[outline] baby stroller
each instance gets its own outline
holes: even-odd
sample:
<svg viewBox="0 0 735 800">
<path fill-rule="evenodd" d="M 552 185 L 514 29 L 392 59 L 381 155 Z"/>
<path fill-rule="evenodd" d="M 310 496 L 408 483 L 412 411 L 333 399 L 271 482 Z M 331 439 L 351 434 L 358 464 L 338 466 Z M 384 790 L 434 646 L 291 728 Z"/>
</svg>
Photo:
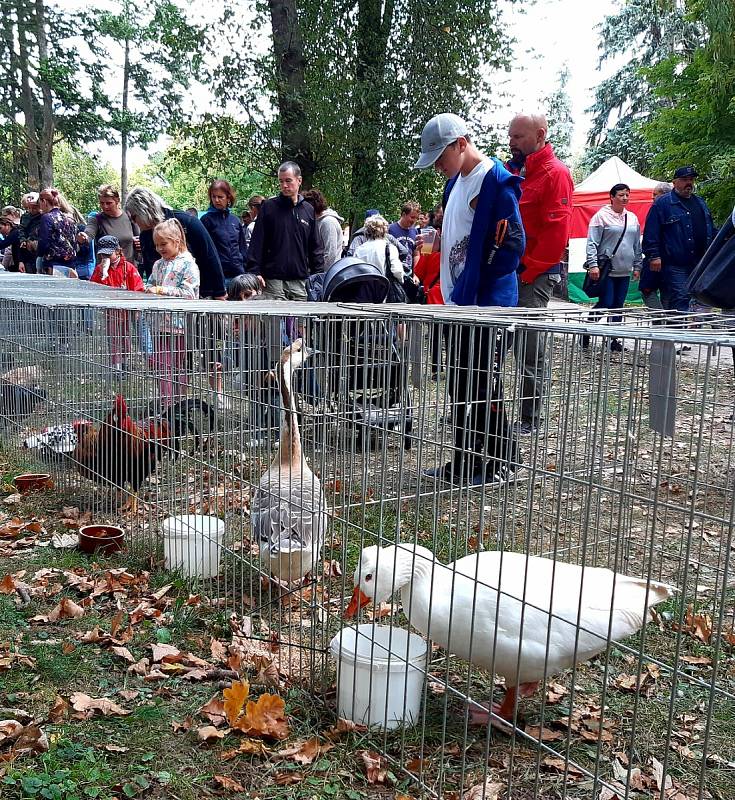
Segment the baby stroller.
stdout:
<svg viewBox="0 0 735 800">
<path fill-rule="evenodd" d="M 341 405 L 338 398 L 345 398 L 348 423 L 354 431 L 357 449 L 378 447 L 387 432 L 401 432 L 404 448 L 410 449 L 413 420 L 408 395 L 408 365 L 402 355 L 405 343 L 400 341 L 396 326 L 382 318 L 369 319 L 340 320 L 320 329 L 319 347 L 324 353 L 327 363 L 325 391 L 330 404 L 339 409 Z M 310 300 L 361 304 L 366 303 L 384 303 L 388 293 L 389 279 L 379 267 L 354 257 L 346 257 L 336 261 L 324 274 L 312 276 L 307 282 L 307 294 Z"/>
</svg>

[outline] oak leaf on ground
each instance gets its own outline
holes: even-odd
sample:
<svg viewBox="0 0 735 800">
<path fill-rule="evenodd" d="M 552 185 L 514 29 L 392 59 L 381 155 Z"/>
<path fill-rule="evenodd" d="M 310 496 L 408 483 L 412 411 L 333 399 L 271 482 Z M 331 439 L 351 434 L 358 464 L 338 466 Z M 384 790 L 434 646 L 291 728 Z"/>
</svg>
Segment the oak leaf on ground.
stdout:
<svg viewBox="0 0 735 800">
<path fill-rule="evenodd" d="M 249 695 L 249 682 L 244 680 L 234 682 L 230 687 L 223 690 L 224 702 L 224 709 L 227 720 L 230 725 L 234 726 L 242 713 L 244 704 Z"/>
<path fill-rule="evenodd" d="M 285 701 L 277 695 L 263 694 L 255 701 L 248 701 L 246 706 L 245 713 L 233 727 L 248 734 L 280 739 L 285 739 L 290 733 L 288 722 L 285 715 Z"/>
</svg>

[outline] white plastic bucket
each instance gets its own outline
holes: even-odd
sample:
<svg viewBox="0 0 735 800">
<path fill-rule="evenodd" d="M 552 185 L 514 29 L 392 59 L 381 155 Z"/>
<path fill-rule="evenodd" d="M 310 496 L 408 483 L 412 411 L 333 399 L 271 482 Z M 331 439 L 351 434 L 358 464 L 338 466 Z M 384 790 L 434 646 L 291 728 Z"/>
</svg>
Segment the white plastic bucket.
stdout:
<svg viewBox="0 0 735 800">
<path fill-rule="evenodd" d="M 405 725 L 413 725 L 419 718 L 426 670 L 427 648 L 425 640 L 418 635 L 397 627 L 378 626 L 369 623 L 353 627 L 345 627 L 331 641 L 330 650 L 337 662 L 338 716 L 358 723 L 390 729 Z"/>
<path fill-rule="evenodd" d="M 198 579 L 216 577 L 219 572 L 219 559 L 221 544 L 225 531 L 224 521 L 215 516 L 193 515 L 183 515 L 166 518 L 162 524 L 165 563 L 167 568 L 180 571 L 186 577 Z"/>
</svg>

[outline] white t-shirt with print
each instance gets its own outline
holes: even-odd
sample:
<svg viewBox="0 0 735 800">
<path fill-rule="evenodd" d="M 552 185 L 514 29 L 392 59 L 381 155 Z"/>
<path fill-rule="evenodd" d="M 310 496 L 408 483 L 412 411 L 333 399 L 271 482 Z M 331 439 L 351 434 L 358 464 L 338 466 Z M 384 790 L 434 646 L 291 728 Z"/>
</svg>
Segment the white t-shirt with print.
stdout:
<svg viewBox="0 0 735 800">
<path fill-rule="evenodd" d="M 450 298 L 454 287 L 465 266 L 471 228 L 474 218 L 475 211 L 469 204 L 479 195 L 483 180 L 494 164 L 490 159 L 484 159 L 467 176 L 459 175 L 451 191 L 444 213 L 442 226 L 440 272 L 441 289 L 445 304 L 453 304 Z"/>
</svg>

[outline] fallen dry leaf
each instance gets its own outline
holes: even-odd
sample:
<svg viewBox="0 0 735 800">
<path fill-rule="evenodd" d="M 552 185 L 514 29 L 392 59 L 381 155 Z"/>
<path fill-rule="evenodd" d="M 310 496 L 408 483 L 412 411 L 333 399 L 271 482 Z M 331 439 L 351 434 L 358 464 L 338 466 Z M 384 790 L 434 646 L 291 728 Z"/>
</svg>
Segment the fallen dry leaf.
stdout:
<svg viewBox="0 0 735 800">
<path fill-rule="evenodd" d="M 505 784 L 492 781 L 489 777 L 484 783 L 476 785 L 470 788 L 463 796 L 465 800 L 497 800 L 501 791 L 505 788 Z"/>
<path fill-rule="evenodd" d="M 336 560 L 332 559 L 323 561 L 323 577 L 328 578 L 341 577 L 343 573 L 340 562 Z"/>
<path fill-rule="evenodd" d="M 165 660 L 169 663 L 173 663 L 182 659 L 182 655 L 180 650 L 172 645 L 164 644 L 151 644 L 152 658 L 153 663 L 161 662 Z"/>
<path fill-rule="evenodd" d="M 672 778 L 668 774 L 664 776 L 664 769 L 663 764 L 654 757 L 652 757 L 652 766 L 657 789 L 660 791 L 664 789 L 668 791 L 672 786 Z"/>
<path fill-rule="evenodd" d="M 226 721 L 226 713 L 224 703 L 218 696 L 215 696 L 199 709 L 200 714 L 216 725 L 223 725 Z"/>
<path fill-rule="evenodd" d="M 111 650 L 114 654 L 131 664 L 136 664 L 135 659 L 128 649 L 125 647 L 112 646 Z"/>
<path fill-rule="evenodd" d="M 59 695 L 57 695 L 48 713 L 48 720 L 52 723 L 58 723 L 68 714 L 69 704 Z"/>
<path fill-rule="evenodd" d="M 242 784 L 226 776 L 214 775 L 213 778 L 215 783 L 220 787 L 229 791 L 244 792 L 245 788 Z"/>
<path fill-rule="evenodd" d="M 547 704 L 554 704 L 560 702 L 563 698 L 569 694 L 569 690 L 564 686 L 560 684 L 551 682 L 547 685 L 546 700 Z"/>
<path fill-rule="evenodd" d="M 7 759 L 12 760 L 22 755 L 32 753 L 40 753 L 49 751 L 49 743 L 45 732 L 39 727 L 35 725 L 31 725 L 20 728 L 22 729 L 15 734 L 11 749 Z"/>
<path fill-rule="evenodd" d="M 671 624 L 672 630 L 680 630 L 691 635 L 706 644 L 709 644 L 713 634 L 712 620 L 711 616 L 707 614 L 698 614 L 694 612 L 693 604 L 689 604 L 682 625 L 675 622 Z"/>
<path fill-rule="evenodd" d="M 14 579 L 11 574 L 6 574 L 0 582 L 0 594 L 14 594 L 16 590 L 16 584 Z"/>
<path fill-rule="evenodd" d="M 584 777 L 584 772 L 563 758 L 559 757 L 547 756 L 541 762 L 542 766 L 554 771 L 561 773 L 567 773 L 572 780 L 578 780 Z"/>
<path fill-rule="evenodd" d="M 226 645 L 222 642 L 216 639 L 212 639 L 210 643 L 210 651 L 214 662 L 219 663 L 227 663 L 228 654 Z"/>
<path fill-rule="evenodd" d="M 95 711 L 99 711 L 102 715 L 107 716 L 113 715 L 118 716 L 125 716 L 130 714 L 131 712 L 121 707 L 107 698 L 92 698 L 91 696 L 78 692 L 71 695 L 70 700 L 72 708 L 77 712 L 86 716 L 92 716 Z"/>
<path fill-rule="evenodd" d="M 367 731 L 367 727 L 368 726 L 356 723 L 354 721 L 338 718 L 337 724 L 333 726 L 325 733 L 326 737 L 334 741 L 344 735 L 355 732 L 363 733 Z"/>
<path fill-rule="evenodd" d="M 137 662 L 128 667 L 128 672 L 142 676 L 146 676 L 147 675 L 150 664 L 149 660 L 146 658 L 142 658 Z"/>
<path fill-rule="evenodd" d="M 253 755 L 266 756 L 271 752 L 262 742 L 246 739 L 241 742 L 240 746 L 234 749 L 223 751 L 220 758 L 224 761 L 229 760 L 241 754 L 249 754 Z"/>
<path fill-rule="evenodd" d="M 243 707 L 249 695 L 250 686 L 248 681 L 235 681 L 230 687 L 223 690 L 225 715 L 229 724 L 233 727 L 243 711 Z"/>
<path fill-rule="evenodd" d="M 60 602 L 48 615 L 48 622 L 55 622 L 64 619 L 77 619 L 83 617 L 85 613 L 84 608 L 73 601 L 68 597 L 64 597 Z"/>
<path fill-rule="evenodd" d="M 115 753 L 123 753 L 128 752 L 129 748 L 128 747 L 110 744 L 105 745 L 103 749 L 108 752 Z"/>
<path fill-rule="evenodd" d="M 694 665 L 708 665 L 712 664 L 712 659 L 708 657 L 704 656 L 697 656 L 681 655 L 680 660 L 686 663 Z"/>
<path fill-rule="evenodd" d="M 135 699 L 139 696 L 140 692 L 138 690 L 130 689 L 119 690 L 118 694 L 121 698 L 127 701 L 131 701 Z"/>
<path fill-rule="evenodd" d="M 360 756 L 364 765 L 368 782 L 372 784 L 385 783 L 387 775 L 387 760 L 377 752 L 365 750 L 356 751 L 356 755 Z"/>
<path fill-rule="evenodd" d="M 530 736 L 538 741 L 557 741 L 565 738 L 565 734 L 561 731 L 553 730 L 547 727 L 542 728 L 538 726 L 526 725 L 525 732 Z"/>
<path fill-rule="evenodd" d="M 233 727 L 247 734 L 264 736 L 279 739 L 283 739 L 287 737 L 290 731 L 285 714 L 285 701 L 277 695 L 263 694 L 255 701 L 248 701 L 246 706 L 245 713 Z"/>
<path fill-rule="evenodd" d="M 304 778 L 304 774 L 296 771 L 289 771 L 274 774 L 274 781 L 276 785 L 283 786 L 296 784 L 302 782 Z"/>
<path fill-rule="evenodd" d="M 316 736 L 305 741 L 301 740 L 296 742 L 290 747 L 277 751 L 273 756 L 280 758 L 290 758 L 300 764 L 311 764 L 315 759 L 335 746 L 334 744 L 320 742 Z"/>
<path fill-rule="evenodd" d="M 197 729 L 197 736 L 200 741 L 205 742 L 215 740 L 223 739 L 225 735 L 225 731 L 221 730 L 210 725 L 211 726 L 204 726 Z"/>
</svg>

